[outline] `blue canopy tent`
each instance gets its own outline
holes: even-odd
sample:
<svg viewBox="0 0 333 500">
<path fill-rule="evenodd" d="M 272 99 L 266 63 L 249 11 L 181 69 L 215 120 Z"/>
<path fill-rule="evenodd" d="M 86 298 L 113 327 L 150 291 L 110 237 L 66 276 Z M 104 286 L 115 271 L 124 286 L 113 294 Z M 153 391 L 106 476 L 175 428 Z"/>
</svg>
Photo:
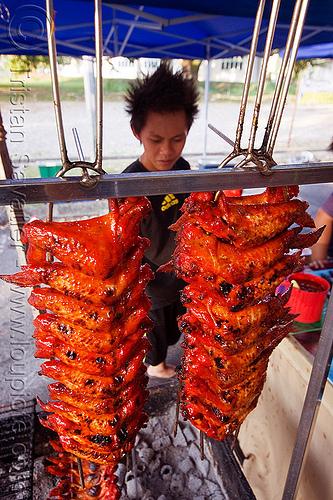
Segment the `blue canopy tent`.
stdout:
<svg viewBox="0 0 333 500">
<path fill-rule="evenodd" d="M 108 0 L 103 0 L 102 16 L 103 20 L 103 53 L 108 56 L 124 56 L 132 58 L 144 57 L 198 59 L 212 59 L 245 55 L 249 52 L 257 6 L 257 2 L 216 0 L 169 0 L 164 2 L 160 0 L 148 0 L 143 4 L 138 1 L 128 2 L 121 0 L 116 4 Z M 11 54 L 46 55 L 48 52 L 45 22 L 45 0 L 31 0 L 26 3 L 16 0 L 7 0 L 1 4 L 0 17 L 0 54 Z M 92 0 L 54 0 L 56 38 L 58 55 L 80 56 L 94 54 L 94 6 Z M 310 0 L 300 46 L 328 43 L 333 43 L 333 12 L 331 0 Z M 272 49 L 283 50 L 294 6 L 294 0 L 282 0 Z M 266 5 L 257 52 L 259 56 L 263 51 L 271 4 L 269 0 Z"/>
<path fill-rule="evenodd" d="M 333 58 L 333 43 L 325 43 L 321 44 L 317 44 L 308 46 L 300 47 L 298 51 L 297 58 L 299 59 L 322 58 Z"/>
</svg>

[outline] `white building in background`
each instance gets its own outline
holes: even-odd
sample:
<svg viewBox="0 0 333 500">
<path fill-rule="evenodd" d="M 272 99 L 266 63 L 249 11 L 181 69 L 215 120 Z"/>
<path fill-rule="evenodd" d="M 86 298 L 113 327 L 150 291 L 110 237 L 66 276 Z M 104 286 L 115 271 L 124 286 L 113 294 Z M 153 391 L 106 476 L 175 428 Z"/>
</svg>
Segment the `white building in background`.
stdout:
<svg viewBox="0 0 333 500">
<path fill-rule="evenodd" d="M 143 74 L 148 74 L 154 72 L 158 67 L 160 63 L 160 59 L 150 58 L 129 59 L 125 57 L 117 56 L 119 57 L 107 58 L 103 57 L 103 78 L 120 79 L 135 79 L 138 75 Z"/>
<path fill-rule="evenodd" d="M 245 80 L 246 69 L 248 60 L 248 56 L 243 57 L 236 57 L 220 59 L 214 59 L 210 61 L 210 69 L 209 67 L 210 81 L 213 82 L 243 83 Z M 256 57 L 254 63 L 251 82 L 257 82 L 259 78 L 262 58 Z M 198 76 L 198 80 L 202 82 L 206 80 L 208 63 L 205 59 L 200 65 Z"/>
<path fill-rule="evenodd" d="M 310 64 L 301 76 L 297 99 L 300 104 L 314 103 L 333 104 L 333 60 L 323 59 L 321 64 L 319 59 L 313 68 Z M 160 59 L 150 58 L 129 59 L 125 57 L 118 57 L 110 58 L 104 57 L 102 65 L 103 79 L 134 79 L 141 74 L 145 75 L 155 71 L 160 63 Z M 211 60 L 209 70 L 210 82 L 244 83 L 248 61 L 248 56 L 238 57 Z M 59 75 L 67 77 L 78 77 L 91 78 L 94 66 L 93 57 L 85 56 L 81 59 L 72 59 L 70 64 L 59 67 Z M 282 60 L 278 53 L 270 57 L 268 62 L 267 75 L 272 82 L 276 81 Z M 258 82 L 260 74 L 262 59 L 256 56 L 250 82 Z M 198 74 L 198 80 L 202 82 L 207 80 L 207 60 L 201 62 Z M 182 60 L 172 60 L 175 70 L 182 69 Z"/>
<path fill-rule="evenodd" d="M 248 56 L 210 60 L 210 82 L 244 83 L 248 61 Z M 276 81 L 279 69 L 281 63 L 281 59 L 278 53 L 271 55 L 268 61 L 267 71 L 267 75 L 272 81 Z M 251 82 L 255 83 L 259 81 L 260 71 L 261 70 L 262 58 L 255 57 L 251 78 Z M 207 73 L 207 61 L 201 61 L 198 77 L 199 81 L 205 81 Z"/>
<path fill-rule="evenodd" d="M 149 58 L 129 59 L 125 57 L 118 56 L 113 58 L 103 57 L 102 70 L 103 78 L 110 79 L 134 79 L 140 74 L 148 74 L 155 71 L 160 63 L 160 59 L 156 58 Z M 248 60 L 248 56 L 243 57 L 239 57 L 211 60 L 209 69 L 211 82 L 215 82 L 244 83 Z M 83 59 L 72 59 L 70 64 L 65 65 L 59 68 L 59 75 L 66 77 L 79 77 L 85 74 L 86 68 L 85 60 L 94 60 L 89 56 L 84 56 Z M 278 55 L 270 57 L 268 72 L 274 81 L 277 72 L 279 56 Z M 255 58 L 251 82 L 258 82 L 262 59 L 260 58 Z M 207 66 L 208 62 L 206 60 L 201 62 L 198 74 L 198 81 L 205 81 L 207 77 Z M 176 71 L 182 68 L 182 59 L 174 59 L 172 62 Z"/>
<path fill-rule="evenodd" d="M 111 58 L 103 57 L 102 66 L 102 70 L 103 78 L 110 79 L 134 79 L 141 74 L 148 74 L 154 72 L 160 64 L 160 59 L 156 58 L 150 58 L 128 59 L 129 58 L 119 56 Z M 85 74 L 87 63 L 86 65 L 87 60 L 93 61 L 93 57 L 87 56 L 83 56 L 83 58 L 73 58 L 70 64 L 66 64 L 59 68 L 59 75 L 66 77 L 79 77 Z M 181 69 L 181 60 L 173 60 L 173 65 L 176 70 Z"/>
<path fill-rule="evenodd" d="M 317 64 L 313 67 L 309 64 L 307 68 L 304 72 L 299 82 L 297 97 L 297 102 L 303 104 L 333 104 L 333 60 L 323 59 L 321 64 L 319 59 Z"/>
</svg>

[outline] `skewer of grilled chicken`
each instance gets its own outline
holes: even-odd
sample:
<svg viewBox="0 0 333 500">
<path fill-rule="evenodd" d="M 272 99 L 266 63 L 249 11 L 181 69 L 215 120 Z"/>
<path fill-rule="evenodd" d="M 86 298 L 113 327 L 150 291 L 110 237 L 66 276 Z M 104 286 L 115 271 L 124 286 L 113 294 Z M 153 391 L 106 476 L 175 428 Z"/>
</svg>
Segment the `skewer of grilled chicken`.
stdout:
<svg viewBox="0 0 333 500">
<path fill-rule="evenodd" d="M 227 197 L 221 191 L 218 196 L 214 192 L 193 193 L 186 199 L 182 208 L 183 214 L 171 228 L 176 232 L 177 247 L 170 262 L 160 267 L 158 271 L 173 272 L 188 283 L 181 294 L 181 301 L 189 311 L 179 318 L 179 328 L 185 334 L 182 345 L 184 352 L 178 374 L 180 385 L 179 403 L 182 414 L 204 433 L 220 441 L 237 430 L 250 411 L 255 408 L 264 384 L 270 354 L 289 332 L 295 316 L 290 314 L 286 306 L 291 289 L 283 295 L 275 295 L 275 291 L 288 275 L 302 266 L 301 249 L 314 245 L 324 228 L 302 233 L 303 227 L 314 227 L 313 219 L 306 212 L 308 204 L 297 199 L 298 186 L 278 188 L 270 188 L 258 195 Z"/>
</svg>

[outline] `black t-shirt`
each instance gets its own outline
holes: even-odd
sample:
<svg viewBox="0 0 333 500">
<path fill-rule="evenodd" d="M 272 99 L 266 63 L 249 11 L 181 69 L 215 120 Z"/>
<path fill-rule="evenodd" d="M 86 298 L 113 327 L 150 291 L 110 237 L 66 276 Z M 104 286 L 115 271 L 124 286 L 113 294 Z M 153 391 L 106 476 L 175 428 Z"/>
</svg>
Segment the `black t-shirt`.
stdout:
<svg viewBox="0 0 333 500">
<path fill-rule="evenodd" d="M 151 246 L 145 251 L 144 262 L 148 263 L 156 274 L 155 279 L 150 282 L 146 288 L 147 294 L 152 301 L 152 309 L 160 308 L 170 304 L 179 298 L 179 292 L 184 286 L 184 281 L 179 279 L 172 273 L 155 272 L 160 265 L 167 263 L 171 258 L 176 246 L 175 241 L 175 233 L 168 228 L 181 216 L 180 209 L 184 201 L 189 196 L 189 192 L 181 194 L 166 194 L 161 195 L 147 196 L 152 205 L 152 209 L 147 218 L 142 221 L 140 233 L 142 237 L 147 237 L 151 242 Z M 148 172 L 139 160 L 137 160 L 124 170 L 123 173 Z M 190 170 L 190 166 L 188 162 L 181 157 L 173 167 L 171 171 L 180 170 Z"/>
</svg>

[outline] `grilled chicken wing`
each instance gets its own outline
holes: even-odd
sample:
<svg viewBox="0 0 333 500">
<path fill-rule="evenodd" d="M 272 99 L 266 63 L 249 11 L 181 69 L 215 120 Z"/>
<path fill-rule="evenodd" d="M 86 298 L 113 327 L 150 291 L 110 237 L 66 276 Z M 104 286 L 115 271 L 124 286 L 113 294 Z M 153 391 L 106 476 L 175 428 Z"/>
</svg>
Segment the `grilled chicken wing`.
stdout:
<svg viewBox="0 0 333 500">
<path fill-rule="evenodd" d="M 261 244 L 287 229 L 291 224 L 295 223 L 302 227 L 314 227 L 314 222 L 312 218 L 306 211 L 309 205 L 307 202 L 296 199 L 285 202 L 260 204 L 248 204 L 232 203 L 222 193 L 218 204 L 212 205 L 211 202 L 203 202 L 196 200 L 191 200 L 191 195 L 186 202 L 186 211 L 182 217 L 174 227 L 177 230 L 182 223 L 189 222 L 196 223 L 207 232 L 212 233 L 218 238 L 225 239 L 233 243 L 237 248 L 244 248 L 256 246 Z"/>
<path fill-rule="evenodd" d="M 178 245 L 172 257 L 172 264 L 178 276 L 186 281 L 187 275 L 192 276 L 199 273 L 209 282 L 211 276 L 217 275 L 229 282 L 238 284 L 248 281 L 263 274 L 270 267 L 284 256 L 291 249 L 305 248 L 313 245 L 319 238 L 322 233 L 323 227 L 311 233 L 299 234 L 300 228 L 289 229 L 261 245 L 244 249 L 239 249 L 230 244 L 223 242 L 214 235 L 206 233 L 200 226 L 192 223 L 185 223 L 178 232 L 176 239 Z M 160 270 L 169 270 L 168 266 L 161 266 Z"/>
<path fill-rule="evenodd" d="M 143 296 L 142 300 L 136 309 L 131 310 L 125 313 L 122 317 L 114 322 L 110 331 L 99 331 L 97 336 L 93 331 L 74 324 L 67 318 L 59 317 L 54 314 L 47 313 L 39 314 L 33 322 L 36 327 L 34 336 L 38 339 L 38 332 L 50 333 L 56 336 L 61 340 L 68 342 L 71 347 L 83 347 L 88 351 L 92 351 L 101 354 L 110 352 L 113 349 L 117 349 L 120 343 L 124 342 L 127 337 L 138 339 L 148 331 L 152 326 L 152 322 L 147 316 L 151 303 L 147 297 Z"/>
<path fill-rule="evenodd" d="M 119 500 L 121 495 L 120 491 L 116 483 L 117 479 L 115 473 L 117 465 L 98 465 L 90 461 L 83 460 L 81 465 L 83 473 L 85 487 L 82 488 L 77 462 L 73 455 L 65 451 L 60 442 L 53 442 L 50 442 L 59 455 L 55 456 L 50 456 L 46 458 L 50 464 L 46 466 L 46 470 L 57 477 L 62 478 L 58 485 L 49 492 L 49 500 L 71 498 L 81 500 L 90 500 L 94 498 L 98 500 Z"/>
<path fill-rule="evenodd" d="M 182 346 L 184 352 L 178 374 L 180 384 L 179 405 L 184 418 L 188 419 L 199 429 L 215 439 L 222 440 L 236 431 L 249 413 L 256 405 L 265 381 L 270 353 L 287 335 L 296 316 L 291 314 L 286 306 L 291 289 L 282 295 L 275 295 L 276 288 L 291 273 L 302 266 L 301 250 L 314 244 L 321 235 L 323 228 L 307 233 L 302 231 L 303 227 L 314 227 L 313 219 L 305 212 L 309 204 L 294 198 L 298 193 L 298 186 L 270 188 L 259 195 L 225 197 L 223 193 L 192 193 L 185 201 L 182 208 L 183 214 L 170 228 L 177 232 L 176 239 L 177 246 L 170 262 L 160 267 L 158 271 L 173 272 L 188 283 L 181 294 L 181 301 L 189 311 L 179 318 L 179 330 L 185 334 Z"/>
<path fill-rule="evenodd" d="M 108 279 L 103 280 L 94 276 L 89 276 L 60 262 L 46 262 L 41 266 L 34 266 L 32 265 L 24 266 L 22 271 L 13 275 L 3 275 L 2 278 L 6 281 L 20 286 L 33 287 L 42 284 L 47 285 L 56 290 L 69 297 L 88 302 L 101 306 L 109 305 L 115 302 L 130 284 L 139 274 L 143 254 L 149 244 L 148 240 L 141 237 L 139 241 L 127 255 L 122 262 L 117 265 Z"/>
<path fill-rule="evenodd" d="M 113 201 L 113 210 L 106 215 L 82 221 L 66 222 L 45 222 L 36 220 L 24 225 L 23 230 L 22 242 L 30 244 L 39 251 L 48 252 L 65 264 L 81 271 L 88 275 L 98 276 L 105 280 L 114 268 L 126 255 L 137 241 L 140 223 L 143 217 L 146 217 L 150 209 L 150 202 L 144 197 L 140 197 L 117 202 Z M 30 258 L 28 253 L 28 263 L 40 265 L 39 259 Z"/>
<path fill-rule="evenodd" d="M 109 200 L 110 212 L 104 216 L 77 222 L 53 222 L 33 221 L 23 227 L 22 241 L 28 243 L 28 265 L 15 275 L 1 277 L 7 281 L 21 286 L 34 287 L 27 302 L 41 312 L 34 321 L 36 349 L 35 356 L 48 359 L 42 363 L 40 373 L 56 381 L 48 386 L 52 401 L 45 403 L 38 399 L 41 409 L 40 420 L 43 425 L 58 433 L 60 450 L 111 468 L 94 493 L 95 498 L 119 499 L 119 492 L 114 483 L 113 469 L 122 457 L 133 447 L 137 431 L 148 421 L 144 408 L 148 396 L 146 370 L 144 360 L 150 346 L 145 334 L 153 326 L 148 314 L 151 304 L 145 292 L 146 284 L 155 276 L 148 264 L 142 265 L 142 257 L 150 242 L 139 236 L 140 223 L 150 210 L 150 202 L 144 197 Z M 73 498 L 88 498 L 92 491 L 81 491 L 78 485 L 64 480 L 51 493 L 65 499 L 67 492 Z M 59 464 L 54 471 L 60 472 Z"/>
</svg>

